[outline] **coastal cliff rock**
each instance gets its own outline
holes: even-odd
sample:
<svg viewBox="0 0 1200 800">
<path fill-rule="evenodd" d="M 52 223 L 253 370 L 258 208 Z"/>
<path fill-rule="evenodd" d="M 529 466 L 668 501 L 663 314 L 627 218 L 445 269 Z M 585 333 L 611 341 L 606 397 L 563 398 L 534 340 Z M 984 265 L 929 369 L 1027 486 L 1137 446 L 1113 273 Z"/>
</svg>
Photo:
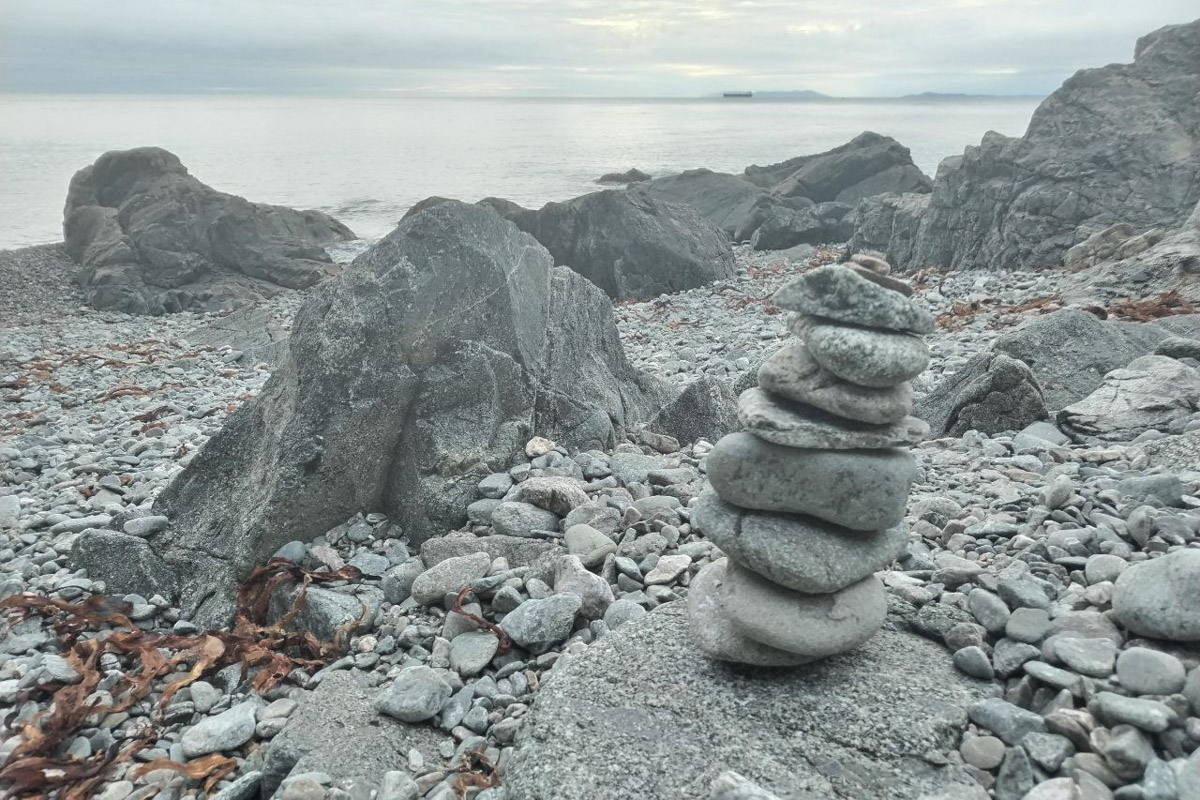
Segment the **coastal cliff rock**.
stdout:
<svg viewBox="0 0 1200 800">
<path fill-rule="evenodd" d="M 782 203 L 765 189 L 739 176 L 702 169 L 694 169 L 675 175 L 653 179 L 640 188 L 652 197 L 689 205 L 724 232 L 731 240 L 737 242 L 748 241 L 770 211 Z"/>
<path fill-rule="evenodd" d="M 175 155 L 157 147 L 107 152 L 72 178 L 65 207 L 63 228 L 66 249 L 80 266 L 79 279 L 92 306 L 138 314 L 159 314 L 188 309 L 216 310 L 232 307 L 288 289 L 307 288 L 335 274 L 339 270 L 319 244 L 356 238 L 350 229 L 325 214 L 255 203 L 212 189 L 192 176 Z"/>
<path fill-rule="evenodd" d="M 866 131 L 848 143 L 825 153 L 802 156 L 765 167 L 749 166 L 742 177 L 699 168 L 648 182 L 642 188 L 650 195 L 688 204 L 737 242 L 751 242 L 755 250 L 787 249 L 798 245 L 847 240 L 853 231 L 850 214 L 856 201 L 879 193 L 928 192 L 931 183 L 912 162 L 910 151 L 892 138 Z"/>
<path fill-rule="evenodd" d="M 852 252 L 875 251 L 883 253 L 891 264 L 903 268 L 920 266 L 917 255 L 931 199 L 931 194 L 901 193 L 886 193 L 863 199 L 857 205 L 848 218 L 852 231 L 849 248 Z"/>
<path fill-rule="evenodd" d="M 594 283 L 613 299 L 640 299 L 696 287 L 734 274 L 733 254 L 728 239 L 690 206 L 659 199 L 636 190 L 604 190 L 559 203 L 550 203 L 539 210 L 506 214 L 518 227 L 534 236 L 553 256 L 555 264 L 568 266 Z"/>
<path fill-rule="evenodd" d="M 1106 248 L 1093 247 L 1086 253 L 1080 253 L 1079 270 L 1064 280 L 1063 297 L 1080 302 L 1130 298 L 1150 298 L 1157 292 L 1175 292 L 1184 299 L 1194 302 L 1200 301 L 1200 282 L 1194 278 L 1200 274 L 1200 202 L 1191 215 L 1179 228 L 1168 232 L 1157 229 L 1133 236 L 1131 226 L 1116 226 L 1105 231 L 1129 232 L 1127 239 L 1111 234 Z"/>
<path fill-rule="evenodd" d="M 1112 225 L 1125 222 L 1138 231 L 1180 224 L 1200 198 L 1200 63 L 1200 21 L 1158 29 L 1138 40 L 1134 62 L 1078 71 L 1038 107 L 1023 138 L 1012 138 L 991 132 L 961 156 L 945 159 L 939 167 L 915 249 L 910 244 L 911 221 L 898 227 L 906 235 L 895 242 L 881 242 L 890 202 L 872 198 L 858 211 L 860 229 L 851 246 L 880 248 L 899 267 L 918 268 L 937 265 L 955 268 L 1029 268 L 1059 265 L 1070 248 Z"/>
<path fill-rule="evenodd" d="M 890 137 L 866 131 L 847 143 L 826 152 L 798 157 L 763 167 L 752 165 L 743 171 L 747 180 L 770 191 L 777 197 L 805 197 L 817 203 L 831 201 L 853 203 L 865 197 L 888 192 L 929 192 L 931 182 L 913 163 L 909 149 Z"/>
<path fill-rule="evenodd" d="M 505 466 L 534 432 L 583 448 L 612 446 L 628 425 L 645 419 L 661 401 L 658 384 L 636 372 L 626 360 L 606 296 L 579 275 L 554 266 L 550 254 L 490 209 L 448 201 L 409 218 L 308 299 L 298 315 L 285 357 L 258 397 L 240 408 L 157 499 L 154 512 L 171 517 L 172 527 L 149 541 L 176 578 L 177 595 L 204 620 L 218 623 L 229 614 L 237 581 L 288 541 L 315 537 L 361 510 L 385 511 L 417 543 L 462 525 L 480 478 Z"/>
</svg>

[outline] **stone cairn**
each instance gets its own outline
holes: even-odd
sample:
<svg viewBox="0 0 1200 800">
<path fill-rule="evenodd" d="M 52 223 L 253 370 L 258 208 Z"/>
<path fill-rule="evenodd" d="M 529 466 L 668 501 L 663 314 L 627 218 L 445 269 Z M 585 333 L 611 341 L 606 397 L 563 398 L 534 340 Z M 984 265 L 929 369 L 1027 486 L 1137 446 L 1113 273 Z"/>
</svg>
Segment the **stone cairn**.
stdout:
<svg viewBox="0 0 1200 800">
<path fill-rule="evenodd" d="M 728 556 L 705 567 L 690 584 L 689 607 L 692 627 L 702 650 L 715 659 L 766 666 L 795 666 L 856 648 L 880 630 L 886 615 L 886 590 L 874 574 L 903 554 L 909 539 L 904 517 L 916 463 L 904 446 L 924 439 L 929 426 L 912 416 L 911 380 L 927 367 L 930 351 L 918 334 L 933 332 L 933 317 L 911 301 L 912 287 L 889 276 L 890 266 L 879 258 L 856 254 L 847 265 L 826 265 L 793 280 L 777 291 L 773 302 L 790 311 L 789 328 L 800 340 L 773 354 L 759 370 L 759 385 L 739 397 L 739 418 L 745 430 L 722 438 L 707 457 L 710 488 L 701 494 L 692 523 Z"/>
</svg>

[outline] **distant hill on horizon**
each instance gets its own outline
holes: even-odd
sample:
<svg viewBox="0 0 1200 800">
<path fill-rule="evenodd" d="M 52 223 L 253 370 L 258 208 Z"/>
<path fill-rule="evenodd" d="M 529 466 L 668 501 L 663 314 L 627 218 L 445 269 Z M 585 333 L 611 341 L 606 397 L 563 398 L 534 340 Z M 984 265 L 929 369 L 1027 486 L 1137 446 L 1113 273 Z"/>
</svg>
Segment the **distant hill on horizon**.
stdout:
<svg viewBox="0 0 1200 800">
<path fill-rule="evenodd" d="M 804 89 L 805 90 L 782 90 L 752 91 L 752 99 L 843 100 L 881 100 L 885 99 L 926 100 L 996 99 L 1021 98 L 1041 98 L 1045 96 L 1040 94 L 1010 94 L 938 92 L 930 91 L 900 95 L 869 97 L 845 97 L 828 95 L 817 91 Z M 750 93 L 750 90 L 728 90 L 707 94 L 703 97 L 720 98 L 732 95 L 736 92 L 739 96 L 743 93 Z"/>
</svg>

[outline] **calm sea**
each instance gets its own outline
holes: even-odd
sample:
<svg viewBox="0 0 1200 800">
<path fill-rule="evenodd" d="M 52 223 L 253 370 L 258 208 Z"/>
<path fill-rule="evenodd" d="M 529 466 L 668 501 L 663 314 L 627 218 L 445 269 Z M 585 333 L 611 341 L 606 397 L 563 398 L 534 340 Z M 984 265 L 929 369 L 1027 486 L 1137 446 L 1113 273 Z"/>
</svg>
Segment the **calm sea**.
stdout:
<svg viewBox="0 0 1200 800">
<path fill-rule="evenodd" d="M 602 173 L 636 166 L 656 176 L 699 166 L 736 173 L 749 164 L 765 164 L 838 146 L 866 129 L 892 135 L 911 149 L 917 165 L 932 176 L 940 160 L 978 142 L 986 130 L 1022 135 L 1038 100 L 1025 98 L 802 101 L 735 100 L 431 99 L 379 97 L 161 96 L 23 96 L 0 97 L 0 249 L 61 240 L 61 212 L 70 176 L 106 150 L 156 144 L 175 152 L 194 175 L 213 187 L 258 201 L 327 211 L 367 238 L 384 235 L 411 204 L 433 194 L 473 201 L 493 194 L 533 207 L 598 189 L 592 181 Z"/>
</svg>

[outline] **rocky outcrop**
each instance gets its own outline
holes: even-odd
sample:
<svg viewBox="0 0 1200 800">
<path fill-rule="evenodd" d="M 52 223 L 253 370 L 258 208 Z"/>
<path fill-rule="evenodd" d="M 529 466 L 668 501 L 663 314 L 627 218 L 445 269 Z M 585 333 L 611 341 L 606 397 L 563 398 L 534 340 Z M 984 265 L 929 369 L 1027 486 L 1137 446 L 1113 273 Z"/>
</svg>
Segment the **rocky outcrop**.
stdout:
<svg viewBox="0 0 1200 800">
<path fill-rule="evenodd" d="M 1189 217 L 1178 229 L 1166 231 L 1155 229 L 1136 235 L 1132 233 L 1132 226 L 1122 225 L 1107 229 L 1068 252 L 1068 265 L 1078 270 L 1064 279 L 1062 290 L 1064 298 L 1080 302 L 1101 302 L 1114 299 L 1148 299 L 1165 292 L 1174 292 L 1191 302 L 1200 302 L 1200 282 L 1194 278 L 1200 274 L 1200 202 Z"/>
<path fill-rule="evenodd" d="M 850 221 L 854 202 L 884 192 L 928 192 L 930 181 L 913 165 L 909 151 L 892 138 L 865 132 L 847 144 L 824 153 L 802 156 L 767 167 L 748 166 L 743 177 L 699 169 L 647 182 L 643 188 L 652 195 L 691 205 L 736 242 L 750 242 L 757 251 L 786 249 L 799 245 L 846 241 L 854 231 Z"/>
<path fill-rule="evenodd" d="M 973 358 L 960 370 L 940 383 L 916 403 L 916 415 L 928 423 L 933 436 L 961 436 L 969 430 L 978 430 L 991 435 L 1009 431 L 1019 431 L 1035 421 L 1046 419 L 1048 415 L 1042 391 L 1031 369 L 1023 362 L 999 353 L 981 353 Z"/>
<path fill-rule="evenodd" d="M 979 145 L 941 163 L 915 249 L 904 240 L 881 247 L 879 241 L 855 241 L 855 246 L 875 246 L 901 267 L 917 268 L 938 265 L 954 268 L 1032 268 L 1059 265 L 1073 246 L 1117 223 L 1128 223 L 1134 231 L 1180 224 L 1200 199 L 1200 105 L 1194 101 L 1200 90 L 1200 21 L 1160 29 L 1138 40 L 1133 64 L 1118 64 L 1077 72 L 1037 108 L 1025 136 L 1016 139 L 989 132 Z M 872 201 L 859 217 L 870 220 L 876 231 L 882 227 L 878 201 Z"/>
<path fill-rule="evenodd" d="M 1131 257 L 1148 249 L 1162 240 L 1165 236 L 1165 231 L 1157 228 L 1138 234 L 1129 223 L 1119 223 L 1090 236 L 1082 242 L 1070 248 L 1064 256 L 1064 265 L 1069 269 L 1083 269 L 1108 260 L 1120 260 Z"/>
<path fill-rule="evenodd" d="M 733 242 L 747 242 L 773 209 L 784 204 L 767 190 L 741 177 L 704 169 L 694 169 L 675 175 L 655 179 L 639 188 L 653 197 L 689 205 L 724 232 Z"/>
<path fill-rule="evenodd" d="M 650 180 L 651 176 L 640 169 L 635 168 L 631 168 L 623 172 L 618 173 L 616 172 L 607 173 L 598 178 L 596 182 L 602 184 L 627 184 L 641 182 Z"/>
<path fill-rule="evenodd" d="M 64 237 L 67 250 L 80 266 L 79 279 L 92 306 L 140 314 L 158 314 L 186 309 L 214 310 L 233 307 L 287 289 L 308 288 L 339 271 L 320 244 L 356 238 L 350 229 L 323 213 L 259 204 L 214 190 L 190 175 L 176 156 L 158 147 L 106 152 L 94 164 L 79 171 L 71 181 L 64 213 Z"/>
<path fill-rule="evenodd" d="M 813 204 L 809 200 L 799 207 L 795 207 L 797 198 L 792 198 L 787 205 L 780 203 L 771 208 L 749 241 L 754 250 L 784 250 L 803 244 L 816 245 L 825 243 L 846 241 L 853 234 L 847 219 L 852 209 L 849 204 L 832 201 Z"/>
<path fill-rule="evenodd" d="M 1048 410 L 1056 411 L 1089 395 L 1100 386 L 1109 372 L 1124 367 L 1135 358 L 1151 353 L 1157 344 L 1170 334 L 1156 325 L 1103 320 L 1088 312 L 1076 309 L 1066 309 L 1032 320 L 997 340 L 993 350 L 1024 362 L 1032 371 L 1042 391 Z"/>
<path fill-rule="evenodd" d="M 854 252 L 873 251 L 884 253 L 888 261 L 900 267 L 917 265 L 917 250 L 921 237 L 925 217 L 931 199 L 929 194 L 902 193 L 889 193 L 874 196 L 860 201 L 847 219 L 852 231 L 849 248 Z"/>
<path fill-rule="evenodd" d="M 708 799 L 711 781 L 728 768 L 751 776 L 767 790 L 792 800 L 823 800 L 834 797 L 915 799 L 944 790 L 947 797 L 965 797 L 972 780 L 959 766 L 934 766 L 925 756 L 953 748 L 966 724 L 965 707 L 990 693 L 990 685 L 969 679 L 954 669 L 948 656 L 937 644 L 888 628 L 856 651 L 793 670 L 757 670 L 720 664 L 697 652 L 689 630 L 684 603 L 676 601 L 631 622 L 560 665 L 540 691 L 520 734 L 504 780 L 511 800 Z"/>
<path fill-rule="evenodd" d="M 568 266 L 594 283 L 613 299 L 642 299 L 704 285 L 716 279 L 731 277 L 734 271 L 733 254 L 727 238 L 690 206 L 662 200 L 636 190 L 605 190 L 560 203 L 551 203 L 536 211 L 512 214 L 511 220 L 535 238 L 553 255 L 555 264 Z"/>
<path fill-rule="evenodd" d="M 1147 355 L 1134 360 L 1125 367 L 1109 373 L 1100 387 L 1087 397 L 1061 410 L 1058 415 L 1059 424 L 1065 432 L 1077 438 L 1093 437 L 1122 442 L 1129 441 L 1149 430 L 1166 432 L 1172 423 L 1188 419 L 1200 409 L 1200 371 L 1172 358 L 1159 355 Z"/>
<path fill-rule="evenodd" d="M 360 511 L 383 510 L 417 543 L 463 524 L 480 477 L 503 468 L 535 431 L 572 447 L 611 447 L 627 426 L 645 419 L 660 402 L 658 385 L 634 371 L 626 361 L 606 296 L 576 273 L 553 267 L 552 258 L 539 244 L 488 209 L 448 201 L 408 219 L 309 299 L 298 314 L 284 360 L 257 398 L 241 408 L 158 498 L 155 508 L 172 519 L 172 528 L 150 540 L 152 547 L 176 575 L 177 595 L 201 620 L 220 621 L 229 613 L 236 581 L 287 541 L 311 539 Z"/>
<path fill-rule="evenodd" d="M 835 201 L 853 203 L 866 197 L 888 192 L 928 192 L 931 188 L 931 182 L 913 163 L 909 149 L 890 137 L 867 131 L 843 145 L 822 153 L 798 157 L 765 167 L 751 166 L 744 169 L 746 179 L 780 197 L 804 197 L 817 202 Z"/>
</svg>

